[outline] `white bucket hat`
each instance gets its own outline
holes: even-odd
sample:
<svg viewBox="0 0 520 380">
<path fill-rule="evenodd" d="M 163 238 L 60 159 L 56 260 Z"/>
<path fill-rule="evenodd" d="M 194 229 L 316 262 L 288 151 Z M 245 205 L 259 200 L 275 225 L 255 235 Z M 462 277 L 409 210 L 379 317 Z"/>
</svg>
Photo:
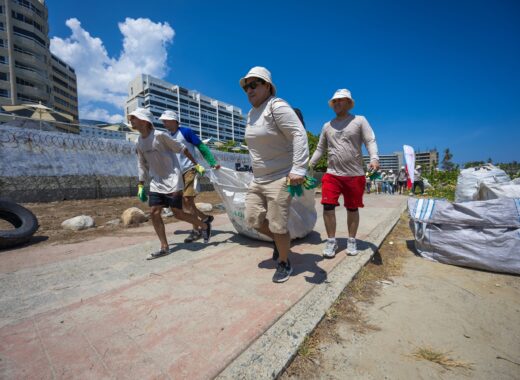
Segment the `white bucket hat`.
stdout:
<svg viewBox="0 0 520 380">
<path fill-rule="evenodd" d="M 175 111 L 169 110 L 167 110 L 163 112 L 163 113 L 159 118 L 159 120 L 172 120 L 180 122 L 178 115 Z"/>
<path fill-rule="evenodd" d="M 153 115 L 150 110 L 143 108 L 137 108 L 137 109 L 130 113 L 129 116 L 133 116 L 141 120 L 143 120 L 147 121 L 153 125 Z"/>
<path fill-rule="evenodd" d="M 393 173 L 393 170 L 391 169 L 390 168 L 389 173 Z"/>
<path fill-rule="evenodd" d="M 276 87 L 273 82 L 272 79 L 270 71 L 263 67 L 257 66 L 249 70 L 245 77 L 241 78 L 239 83 L 242 88 L 245 84 L 245 80 L 248 78 L 254 77 L 259 78 L 271 84 L 272 90 L 272 95 L 276 95 Z"/>
<path fill-rule="evenodd" d="M 336 99 L 339 99 L 346 98 L 350 99 L 352 103 L 352 108 L 354 105 L 354 101 L 351 95 L 351 92 L 347 89 L 337 89 L 332 98 L 328 102 L 330 107 L 332 108 L 332 101 Z"/>
</svg>

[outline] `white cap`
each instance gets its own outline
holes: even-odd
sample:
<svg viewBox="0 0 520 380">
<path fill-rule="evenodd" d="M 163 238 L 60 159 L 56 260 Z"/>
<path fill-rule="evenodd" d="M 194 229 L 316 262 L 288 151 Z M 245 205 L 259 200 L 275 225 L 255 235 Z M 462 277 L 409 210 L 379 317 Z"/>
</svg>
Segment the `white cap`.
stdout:
<svg viewBox="0 0 520 380">
<path fill-rule="evenodd" d="M 347 89 L 337 89 L 333 96 L 329 101 L 329 106 L 332 107 L 332 101 L 336 99 L 341 99 L 346 98 L 350 99 L 352 103 L 352 108 L 354 105 L 354 100 L 352 99 L 351 92 Z"/>
<path fill-rule="evenodd" d="M 257 66 L 249 70 L 245 77 L 241 78 L 239 83 L 242 88 L 245 84 L 245 80 L 252 77 L 259 78 L 271 84 L 272 90 L 272 95 L 276 95 L 276 87 L 273 82 L 272 79 L 270 71 L 263 67 Z"/>
<path fill-rule="evenodd" d="M 390 168 L 389 173 L 393 173 L 393 170 L 391 169 Z"/>
<path fill-rule="evenodd" d="M 159 118 L 159 120 L 169 120 L 180 121 L 178 115 L 175 111 L 169 110 L 167 110 L 163 112 L 163 113 Z"/>
<path fill-rule="evenodd" d="M 405 166 L 401 166 L 401 170 L 404 170 L 405 168 Z"/>
<path fill-rule="evenodd" d="M 421 169 L 421 165 L 417 165 L 416 169 Z"/>
<path fill-rule="evenodd" d="M 130 113 L 129 116 L 133 116 L 141 120 L 143 120 L 147 121 L 153 125 L 153 115 L 150 110 L 143 108 L 137 108 L 137 109 Z"/>
</svg>

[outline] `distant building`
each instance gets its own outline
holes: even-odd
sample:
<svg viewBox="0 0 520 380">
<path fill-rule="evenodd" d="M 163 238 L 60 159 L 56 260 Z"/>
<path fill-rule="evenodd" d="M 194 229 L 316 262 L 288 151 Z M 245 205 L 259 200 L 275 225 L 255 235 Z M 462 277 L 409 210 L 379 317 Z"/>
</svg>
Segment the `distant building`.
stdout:
<svg viewBox="0 0 520 380">
<path fill-rule="evenodd" d="M 196 91 L 186 89 L 182 87 L 142 73 L 128 84 L 128 98 L 126 102 L 125 117 L 139 106 L 149 109 L 155 117 L 154 125 L 162 129 L 162 123 L 158 119 L 164 110 L 169 109 L 179 112 L 181 119 L 181 124 L 192 129 L 197 132 L 201 139 L 214 138 L 221 141 L 233 140 L 239 142 L 244 141 L 245 127 L 245 119 L 240 108 L 206 96 Z"/>
<path fill-rule="evenodd" d="M 76 76 L 73 68 L 66 64 L 50 53 L 48 33 L 48 10 L 43 0 L 10 0 L 0 2 L 0 105 L 16 105 L 26 103 L 41 103 L 62 112 L 70 114 L 77 120 L 78 114 Z"/>
<path fill-rule="evenodd" d="M 391 169 L 395 172 L 405 165 L 404 159 L 403 152 L 395 152 L 392 154 L 387 154 L 379 155 L 380 159 L 380 164 L 381 170 L 387 171 Z M 438 164 L 438 153 L 435 149 L 425 152 L 415 151 L 416 159 L 416 165 L 422 165 L 423 169 L 428 170 L 432 167 L 437 168 Z M 369 156 L 363 156 L 365 167 L 369 164 L 370 160 Z"/>
</svg>

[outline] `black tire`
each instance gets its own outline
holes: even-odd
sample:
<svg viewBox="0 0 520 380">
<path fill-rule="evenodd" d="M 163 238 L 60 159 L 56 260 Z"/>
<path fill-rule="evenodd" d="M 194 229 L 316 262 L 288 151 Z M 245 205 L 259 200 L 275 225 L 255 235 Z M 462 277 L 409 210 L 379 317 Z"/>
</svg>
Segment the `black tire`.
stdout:
<svg viewBox="0 0 520 380">
<path fill-rule="evenodd" d="M 29 210 L 21 206 L 14 202 L 3 199 L 0 199 L 0 219 L 5 220 L 14 226 L 14 229 L 4 230 L 0 230 L 0 249 L 10 248 L 27 242 L 37 230 L 39 226 L 36 216 Z"/>
</svg>

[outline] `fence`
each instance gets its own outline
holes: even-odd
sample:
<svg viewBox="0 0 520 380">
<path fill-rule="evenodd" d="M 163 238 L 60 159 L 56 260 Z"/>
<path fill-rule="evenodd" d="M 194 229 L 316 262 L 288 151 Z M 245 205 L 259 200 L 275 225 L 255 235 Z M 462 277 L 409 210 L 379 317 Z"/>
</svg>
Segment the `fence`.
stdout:
<svg viewBox="0 0 520 380">
<path fill-rule="evenodd" d="M 69 134 L 32 129 L 19 128 L 3 124 L 0 128 L 0 196 L 19 202 L 36 202 L 61 200 L 98 198 L 135 195 L 137 179 L 137 158 L 135 152 L 135 143 L 129 141 L 121 140 L 82 137 L 76 134 Z M 249 156 L 235 153 L 213 152 L 220 164 L 233 169 L 236 163 L 249 164 Z M 203 190 L 208 190 L 212 188 L 208 181 L 201 181 Z"/>
</svg>

